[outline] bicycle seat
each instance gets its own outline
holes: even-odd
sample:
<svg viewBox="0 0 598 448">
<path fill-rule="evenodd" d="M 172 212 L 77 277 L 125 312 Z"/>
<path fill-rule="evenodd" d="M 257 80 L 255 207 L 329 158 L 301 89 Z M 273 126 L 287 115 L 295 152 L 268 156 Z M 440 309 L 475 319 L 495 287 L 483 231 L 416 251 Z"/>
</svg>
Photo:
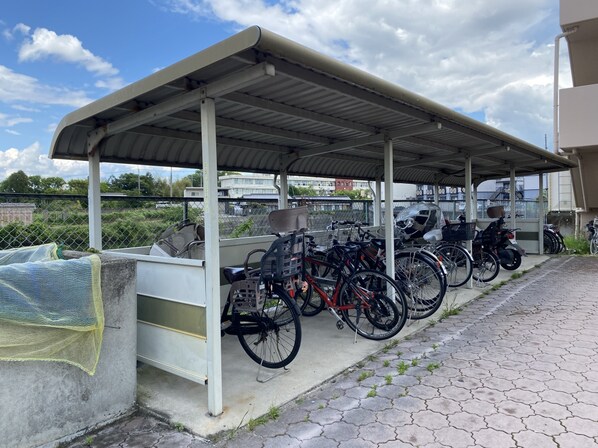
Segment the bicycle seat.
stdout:
<svg viewBox="0 0 598 448">
<path fill-rule="evenodd" d="M 371 244 L 378 249 L 384 249 L 385 247 L 385 239 L 375 238 L 374 238 L 370 240 Z"/>
<path fill-rule="evenodd" d="M 242 280 L 246 278 L 245 271 L 244 267 L 226 267 L 222 270 L 227 281 L 231 284 L 236 281 Z"/>
</svg>

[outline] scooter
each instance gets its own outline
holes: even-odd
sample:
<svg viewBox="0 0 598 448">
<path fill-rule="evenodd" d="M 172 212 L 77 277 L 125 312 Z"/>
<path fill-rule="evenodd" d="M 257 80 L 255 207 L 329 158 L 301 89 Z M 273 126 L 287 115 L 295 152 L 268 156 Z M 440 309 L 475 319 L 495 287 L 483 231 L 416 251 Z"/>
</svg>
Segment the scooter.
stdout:
<svg viewBox="0 0 598 448">
<path fill-rule="evenodd" d="M 501 266 L 507 270 L 515 270 L 519 268 L 522 262 L 522 256 L 526 256 L 525 250 L 515 242 L 511 241 L 514 237 L 514 232 L 519 229 L 513 229 L 503 228 L 505 223 L 503 216 L 492 222 L 483 232 L 483 238 L 486 244 L 499 258 Z"/>
</svg>

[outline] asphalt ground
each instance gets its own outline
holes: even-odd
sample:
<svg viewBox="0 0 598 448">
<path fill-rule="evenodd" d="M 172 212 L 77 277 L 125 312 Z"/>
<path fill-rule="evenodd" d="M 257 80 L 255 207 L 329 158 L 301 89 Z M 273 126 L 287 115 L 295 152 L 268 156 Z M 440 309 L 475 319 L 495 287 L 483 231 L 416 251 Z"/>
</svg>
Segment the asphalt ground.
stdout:
<svg viewBox="0 0 598 448">
<path fill-rule="evenodd" d="M 557 256 L 499 287 L 488 287 L 480 298 L 407 339 L 387 344 L 384 349 L 308 393 L 281 407 L 272 409 L 265 417 L 242 422 L 239 428 L 222 433 L 209 441 L 168 424 L 148 414 L 139 413 L 74 441 L 67 447 L 217 447 L 316 447 L 320 448 L 383 447 L 455 448 L 459 447 L 572 448 L 598 447 L 598 324 L 598 257 Z"/>
</svg>

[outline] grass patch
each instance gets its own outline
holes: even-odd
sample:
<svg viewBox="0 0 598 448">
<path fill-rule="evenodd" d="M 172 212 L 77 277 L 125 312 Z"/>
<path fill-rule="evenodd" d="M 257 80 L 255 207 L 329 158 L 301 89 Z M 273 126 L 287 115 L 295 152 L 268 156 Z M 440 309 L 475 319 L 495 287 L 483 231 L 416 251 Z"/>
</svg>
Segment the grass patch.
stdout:
<svg viewBox="0 0 598 448">
<path fill-rule="evenodd" d="M 388 367 L 390 366 L 390 362 L 389 360 L 385 360 L 383 363 L 383 367 Z"/>
<path fill-rule="evenodd" d="M 370 390 L 367 395 L 368 398 L 372 398 L 376 396 L 377 396 L 377 386 L 373 384 Z"/>
<path fill-rule="evenodd" d="M 91 446 L 93 444 L 94 438 L 93 436 L 88 436 L 85 438 L 84 445 L 88 446 Z"/>
<path fill-rule="evenodd" d="M 525 274 L 522 272 L 514 272 L 511 276 L 510 278 L 514 280 L 522 277 Z"/>
<path fill-rule="evenodd" d="M 249 431 L 253 431 L 256 427 L 265 424 L 271 420 L 277 420 L 280 415 L 280 409 L 275 406 L 271 406 L 267 413 L 255 419 L 250 419 L 247 425 Z"/>
<path fill-rule="evenodd" d="M 393 377 L 391 377 L 393 376 L 389 374 L 384 377 L 385 379 L 385 383 L 388 385 L 392 384 Z"/>
<path fill-rule="evenodd" d="M 364 381 L 366 379 L 374 375 L 374 372 L 372 371 L 367 370 L 362 372 L 361 372 L 357 379 L 358 382 Z"/>
<path fill-rule="evenodd" d="M 414 358 L 411 362 L 411 366 L 414 367 L 415 367 L 419 364 L 419 360 L 416 358 Z"/>
<path fill-rule="evenodd" d="M 409 368 L 410 367 L 409 364 L 408 364 L 403 361 L 401 361 L 397 366 L 397 370 L 399 374 L 399 375 L 403 375 Z"/>
<path fill-rule="evenodd" d="M 388 342 L 387 342 L 382 350 L 385 354 L 386 353 L 398 345 L 399 341 L 396 339 Z"/>
<path fill-rule="evenodd" d="M 590 248 L 588 239 L 584 237 L 579 237 L 577 238 L 573 235 L 568 235 L 564 237 L 565 244 L 567 248 L 570 253 L 574 253 L 580 255 L 585 255 L 590 253 Z"/>
<path fill-rule="evenodd" d="M 433 345 L 432 343 L 432 348 L 433 350 L 437 350 L 438 346 L 438 344 L 434 343 Z"/>
<path fill-rule="evenodd" d="M 435 370 L 439 368 L 440 366 L 440 364 L 438 363 L 431 363 L 427 365 L 426 369 L 431 373 Z"/>
</svg>

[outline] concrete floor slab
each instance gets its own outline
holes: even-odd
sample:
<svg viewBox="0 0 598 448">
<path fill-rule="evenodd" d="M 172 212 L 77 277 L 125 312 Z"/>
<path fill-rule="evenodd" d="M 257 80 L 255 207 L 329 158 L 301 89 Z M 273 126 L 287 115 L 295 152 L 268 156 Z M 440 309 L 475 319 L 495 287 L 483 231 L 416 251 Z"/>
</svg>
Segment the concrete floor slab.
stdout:
<svg viewBox="0 0 598 448">
<path fill-rule="evenodd" d="M 302 318 L 303 339 L 300 352 L 287 371 L 264 383 L 256 381 L 258 366 L 247 356 L 235 336 L 225 336 L 222 341 L 223 396 L 224 412 L 216 418 L 207 414 L 207 387 L 195 383 L 146 365 L 138 368 L 138 400 L 141 406 L 159 413 L 172 422 L 181 424 L 194 433 L 205 437 L 242 426 L 250 420 L 266 413 L 270 407 L 281 405 L 295 399 L 320 384 L 384 348 L 389 341 L 371 341 L 354 335 L 347 327 L 341 331 L 336 329 L 334 318 L 325 312 L 317 316 Z M 459 307 L 483 294 L 485 289 L 511 278 L 512 273 L 531 269 L 547 260 L 547 256 L 533 255 L 524 258 L 521 268 L 517 271 L 501 271 L 498 277 L 488 286 L 475 285 L 471 288 L 462 287 L 448 291 L 443 304 L 436 314 L 425 320 L 409 322 L 396 338 L 401 340 L 429 325 L 441 316 L 446 307 Z M 263 374 L 279 373 L 270 371 Z"/>
</svg>

